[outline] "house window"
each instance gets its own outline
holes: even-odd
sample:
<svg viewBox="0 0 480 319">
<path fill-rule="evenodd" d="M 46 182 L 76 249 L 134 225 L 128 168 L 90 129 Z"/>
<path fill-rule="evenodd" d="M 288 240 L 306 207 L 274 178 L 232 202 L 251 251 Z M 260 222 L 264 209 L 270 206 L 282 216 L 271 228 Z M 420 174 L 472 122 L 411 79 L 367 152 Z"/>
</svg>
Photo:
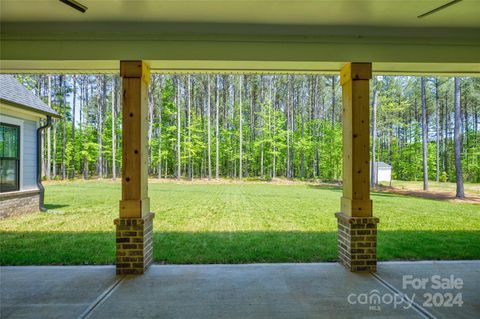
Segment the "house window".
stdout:
<svg viewBox="0 0 480 319">
<path fill-rule="evenodd" d="M 19 190 L 20 160 L 20 127 L 18 126 L 2 123 L 0 123 L 0 192 L 6 192 Z"/>
</svg>

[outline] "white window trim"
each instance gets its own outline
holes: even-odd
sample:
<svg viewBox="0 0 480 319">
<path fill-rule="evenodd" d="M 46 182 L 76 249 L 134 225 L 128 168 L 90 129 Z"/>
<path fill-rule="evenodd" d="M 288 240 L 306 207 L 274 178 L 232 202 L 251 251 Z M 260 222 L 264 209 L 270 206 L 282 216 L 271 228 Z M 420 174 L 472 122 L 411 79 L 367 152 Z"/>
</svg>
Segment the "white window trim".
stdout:
<svg viewBox="0 0 480 319">
<path fill-rule="evenodd" d="M 23 183 L 23 172 L 24 168 L 23 161 L 23 152 L 24 146 L 23 135 L 24 135 L 23 131 L 24 121 L 19 119 L 15 119 L 8 117 L 4 115 L 0 115 L 0 122 L 13 125 L 19 126 L 20 132 L 20 169 L 18 173 L 19 175 L 19 191 L 24 190 Z"/>
</svg>

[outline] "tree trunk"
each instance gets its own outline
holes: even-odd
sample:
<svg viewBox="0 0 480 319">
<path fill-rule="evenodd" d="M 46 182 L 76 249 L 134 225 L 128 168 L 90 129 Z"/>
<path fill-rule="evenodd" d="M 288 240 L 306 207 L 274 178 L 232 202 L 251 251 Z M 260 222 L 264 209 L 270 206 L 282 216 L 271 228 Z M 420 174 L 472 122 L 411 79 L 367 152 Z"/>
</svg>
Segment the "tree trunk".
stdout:
<svg viewBox="0 0 480 319">
<path fill-rule="evenodd" d="M 152 157 L 153 157 L 152 153 L 151 144 L 153 133 L 154 111 L 155 99 L 154 91 L 155 93 L 155 79 L 156 79 L 155 75 L 151 78 L 151 82 L 149 86 L 148 99 L 148 130 L 147 134 L 148 140 L 147 139 L 148 151 L 148 159 L 147 170 L 149 175 L 151 173 L 152 161 Z"/>
<path fill-rule="evenodd" d="M 59 83 L 61 95 L 61 101 L 63 110 L 62 127 L 62 138 L 61 161 L 61 179 L 64 180 L 66 179 L 66 162 L 65 164 L 66 156 L 66 144 L 67 140 L 66 131 L 66 116 L 67 118 L 66 107 L 65 92 L 64 87 L 66 86 L 65 81 L 64 75 L 60 75 L 59 78 Z"/>
<path fill-rule="evenodd" d="M 445 171 L 447 174 L 448 177 L 449 175 L 449 170 L 448 151 L 448 141 L 449 137 L 448 133 L 449 125 L 448 101 L 448 93 L 446 90 L 445 95 L 445 137 L 444 135 L 445 143 L 444 155 L 445 167 Z"/>
<path fill-rule="evenodd" d="M 47 176 L 47 180 L 51 180 L 51 130 L 50 126 L 47 130 L 47 173 L 46 171 Z M 51 107 L 51 97 L 52 93 L 51 90 L 51 75 L 48 75 L 48 105 L 50 109 Z"/>
<path fill-rule="evenodd" d="M 192 180 L 192 169 L 191 150 L 192 146 L 191 145 L 191 97 L 191 77 L 192 76 L 188 75 L 188 89 L 187 96 L 188 94 L 187 111 L 187 124 L 188 144 L 188 170 L 187 174 L 189 180 Z"/>
<path fill-rule="evenodd" d="M 422 109 L 422 147 L 423 153 L 422 151 L 423 158 L 422 156 L 423 170 L 423 190 L 428 192 L 428 165 L 427 161 L 428 157 L 428 138 L 427 115 L 426 97 L 425 90 L 425 78 L 421 76 L 421 87 Z"/>
<path fill-rule="evenodd" d="M 216 179 L 219 179 L 219 75 L 216 75 L 216 109 L 215 124 L 215 128 L 216 148 L 216 170 L 215 168 Z"/>
<path fill-rule="evenodd" d="M 181 101 L 180 83 L 180 79 L 178 76 L 177 81 L 177 133 L 177 180 L 180 180 L 181 176 L 181 106 L 180 99 Z"/>
<path fill-rule="evenodd" d="M 97 134 L 98 152 L 97 167 L 97 171 L 99 178 L 103 178 L 103 120 L 103 100 L 104 96 L 102 91 L 103 85 L 103 76 L 98 76 L 97 79 Z"/>
<path fill-rule="evenodd" d="M 468 97 L 464 96 L 464 105 L 463 110 L 464 108 L 463 114 L 464 122 L 462 126 L 463 128 L 463 135 L 461 132 L 462 141 L 461 146 L 461 153 L 465 153 L 465 162 L 468 163 L 468 152 L 464 151 L 469 149 L 469 141 L 468 130 L 469 132 L 468 123 L 468 111 L 467 98 Z M 460 88 L 460 96 L 462 96 L 462 88 Z M 467 167 L 468 169 L 468 165 L 467 163 Z"/>
<path fill-rule="evenodd" d="M 254 103 L 254 96 L 256 91 L 254 90 L 254 86 L 253 82 L 250 82 L 250 140 L 250 147 L 249 147 L 252 154 L 254 151 L 255 131 L 255 124 Z M 251 167 L 250 166 L 246 168 L 247 175 L 248 173 L 249 175 L 249 168 L 251 171 Z"/>
<path fill-rule="evenodd" d="M 273 148 L 273 156 L 272 163 L 273 161 L 272 168 L 272 177 L 276 179 L 276 94 L 275 79 L 275 75 L 272 80 L 273 94 L 273 103 L 272 101 L 273 107 L 273 122 L 272 120 L 273 126 L 273 136 L 272 140 Z"/>
<path fill-rule="evenodd" d="M 454 156 L 455 160 L 456 180 L 456 197 L 460 199 L 465 198 L 463 182 L 462 168 L 460 148 L 460 129 L 461 125 L 460 102 L 460 80 L 457 76 L 454 79 L 454 115 L 455 119 L 454 128 Z"/>
<path fill-rule="evenodd" d="M 85 142 L 85 139 L 83 127 L 83 113 L 87 114 L 88 113 L 83 111 L 84 107 L 88 104 L 88 91 L 87 76 L 83 76 L 82 84 L 80 85 L 81 91 L 81 96 L 80 100 L 81 104 L 80 109 L 80 130 L 82 138 L 82 141 Z M 83 179 L 87 180 L 88 176 L 88 166 L 87 159 L 85 155 L 82 155 L 81 168 Z M 84 117 L 87 118 L 87 122 L 88 120 L 88 116 Z"/>
<path fill-rule="evenodd" d="M 207 143 L 208 148 L 207 153 L 208 151 L 207 157 L 208 155 L 208 178 L 210 181 L 212 177 L 211 156 L 211 113 L 211 102 L 210 81 L 210 73 L 207 77 L 207 129 Z"/>
<path fill-rule="evenodd" d="M 440 161 L 439 159 L 440 155 L 439 151 L 440 143 L 440 120 L 439 99 L 439 86 L 438 79 L 439 78 L 435 77 L 435 99 L 436 121 L 436 180 L 437 184 L 439 182 L 440 172 Z"/>
<path fill-rule="evenodd" d="M 162 86 L 162 79 L 160 76 L 160 83 L 159 102 L 158 119 L 159 123 L 158 134 L 158 165 L 157 169 L 158 173 L 158 179 L 162 179 L 162 126 L 162 112 L 163 98 L 163 94 L 161 90 Z"/>
<path fill-rule="evenodd" d="M 242 82 L 242 75 L 240 76 L 239 99 L 239 178 L 242 179 L 243 169 L 242 170 L 243 154 L 243 143 L 242 145 L 243 139 L 243 126 L 242 117 L 243 119 L 242 112 L 242 95 L 243 91 Z"/>
<path fill-rule="evenodd" d="M 265 95 L 263 87 L 263 75 L 260 79 L 261 83 L 261 91 L 260 95 L 261 97 L 261 101 L 259 107 L 259 115 L 260 113 L 259 124 L 260 128 L 258 136 L 260 140 L 260 176 L 263 180 L 264 176 L 264 138 L 265 138 L 263 130 L 264 126 L 263 113 L 264 112 L 263 105 L 265 101 Z"/>
<path fill-rule="evenodd" d="M 116 140 L 115 121 L 115 106 L 116 100 L 115 102 L 116 90 L 116 76 L 113 76 L 112 80 L 111 105 L 112 128 L 112 179 L 115 180 L 116 178 Z"/>
<path fill-rule="evenodd" d="M 83 177 L 85 180 L 88 179 L 88 161 L 84 156 L 84 158 L 83 165 L 84 163 L 83 172 L 84 172 Z"/>
<path fill-rule="evenodd" d="M 41 178 L 45 178 L 46 174 L 46 158 L 45 154 L 46 148 L 46 134 L 45 130 L 42 130 L 40 140 L 40 151 L 41 171 Z M 40 120 L 40 122 L 41 126 L 45 125 L 46 121 L 47 120 Z"/>
<path fill-rule="evenodd" d="M 305 104 L 305 95 L 304 86 L 302 83 L 302 88 L 300 92 L 301 96 L 301 133 L 302 143 L 304 142 L 305 132 L 305 122 L 304 118 Z M 305 176 L 305 169 L 304 165 L 305 159 L 305 153 L 304 146 L 302 146 L 301 153 L 301 169 L 300 167 L 301 175 L 302 180 Z"/>
<path fill-rule="evenodd" d="M 376 161 L 376 148 L 377 126 L 377 117 L 376 119 L 377 111 L 377 97 L 378 93 L 377 86 L 377 82 L 376 77 L 374 77 L 373 86 L 373 90 L 372 113 L 372 152 L 371 175 L 371 187 L 375 187 L 377 184 L 377 172 L 376 168 L 379 167 L 375 165 Z"/>
<path fill-rule="evenodd" d="M 71 174 L 71 178 L 75 178 L 75 125 L 76 105 L 76 75 L 73 75 L 73 90 L 72 111 L 72 151 L 71 168 L 72 170 Z"/>
<path fill-rule="evenodd" d="M 318 121 L 320 120 L 321 116 L 318 104 L 318 76 L 315 76 L 314 85 L 314 93 L 313 93 L 315 98 L 314 101 L 314 119 L 316 120 L 315 127 L 314 140 L 315 138 L 315 176 L 316 178 L 320 178 L 320 164 L 319 143 L 319 123 Z"/>
<path fill-rule="evenodd" d="M 55 119 L 53 122 L 53 165 L 53 178 L 55 179 L 57 175 L 56 157 L 57 153 L 57 122 Z"/>
<path fill-rule="evenodd" d="M 290 117 L 291 125 L 290 123 L 291 135 L 291 162 L 290 167 L 291 165 L 291 171 L 290 176 L 291 178 L 295 178 L 295 150 L 296 152 L 295 145 L 295 132 L 296 128 L 295 123 L 295 108 L 296 102 L 295 95 L 295 91 L 293 87 L 294 83 L 292 84 L 291 105 L 291 113 Z"/>
<path fill-rule="evenodd" d="M 331 85 L 332 103 L 332 112 L 331 119 L 332 127 L 334 127 L 335 123 L 335 108 L 336 102 L 335 85 L 335 76 L 332 76 L 331 79 Z"/>
<path fill-rule="evenodd" d="M 290 109 L 291 101 L 290 97 L 291 93 L 290 88 L 291 88 L 290 83 L 291 76 L 288 76 L 287 87 L 287 92 L 286 113 L 286 145 L 287 149 L 286 170 L 286 176 L 287 178 L 291 178 L 291 170 L 290 165 L 291 167 L 290 158 L 290 124 L 289 126 L 290 120 Z"/>
</svg>

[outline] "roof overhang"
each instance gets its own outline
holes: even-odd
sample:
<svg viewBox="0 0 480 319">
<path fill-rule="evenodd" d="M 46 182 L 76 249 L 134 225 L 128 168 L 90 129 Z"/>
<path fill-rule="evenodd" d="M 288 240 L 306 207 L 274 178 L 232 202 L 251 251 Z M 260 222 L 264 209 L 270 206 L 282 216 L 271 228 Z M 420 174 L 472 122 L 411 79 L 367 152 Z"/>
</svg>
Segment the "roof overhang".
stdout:
<svg viewBox="0 0 480 319">
<path fill-rule="evenodd" d="M 49 116 L 56 118 L 61 118 L 61 116 L 57 113 L 55 111 L 51 112 L 45 110 L 41 110 L 17 103 L 4 99 L 0 98 L 0 103 L 2 106 L 2 111 L 10 111 L 14 110 L 13 111 L 14 114 L 19 112 L 20 110 L 20 115 L 22 114 L 26 114 L 32 116 L 37 116 L 41 118 Z M 13 113 L 11 112 L 8 114 Z"/>
</svg>

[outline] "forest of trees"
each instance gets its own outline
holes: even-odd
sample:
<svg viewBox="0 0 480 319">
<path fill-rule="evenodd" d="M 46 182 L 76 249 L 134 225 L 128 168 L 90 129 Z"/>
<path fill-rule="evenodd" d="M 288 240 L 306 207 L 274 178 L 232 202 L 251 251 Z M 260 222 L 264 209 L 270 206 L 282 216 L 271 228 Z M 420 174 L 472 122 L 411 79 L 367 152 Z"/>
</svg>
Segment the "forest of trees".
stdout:
<svg viewBox="0 0 480 319">
<path fill-rule="evenodd" d="M 165 178 L 255 178 L 270 179 L 279 177 L 335 181 L 342 179 L 342 116 L 341 89 L 338 76 L 304 75 L 231 75 L 223 74 L 167 75 L 153 74 L 151 78 L 149 93 L 149 172 L 152 177 Z M 480 102 L 480 78 L 409 77 L 405 76 L 376 76 L 371 83 L 372 152 L 376 160 L 392 164 L 394 180 L 424 180 L 428 189 L 428 180 L 455 181 L 460 177 L 469 182 L 480 182 L 480 137 L 479 124 Z M 90 178 L 114 178 L 119 176 L 121 165 L 121 79 L 116 75 L 79 75 L 18 75 L 17 78 L 61 115 L 44 135 L 43 142 L 43 175 L 47 179 Z M 461 175 L 456 175 L 455 147 L 461 159 Z"/>
</svg>

